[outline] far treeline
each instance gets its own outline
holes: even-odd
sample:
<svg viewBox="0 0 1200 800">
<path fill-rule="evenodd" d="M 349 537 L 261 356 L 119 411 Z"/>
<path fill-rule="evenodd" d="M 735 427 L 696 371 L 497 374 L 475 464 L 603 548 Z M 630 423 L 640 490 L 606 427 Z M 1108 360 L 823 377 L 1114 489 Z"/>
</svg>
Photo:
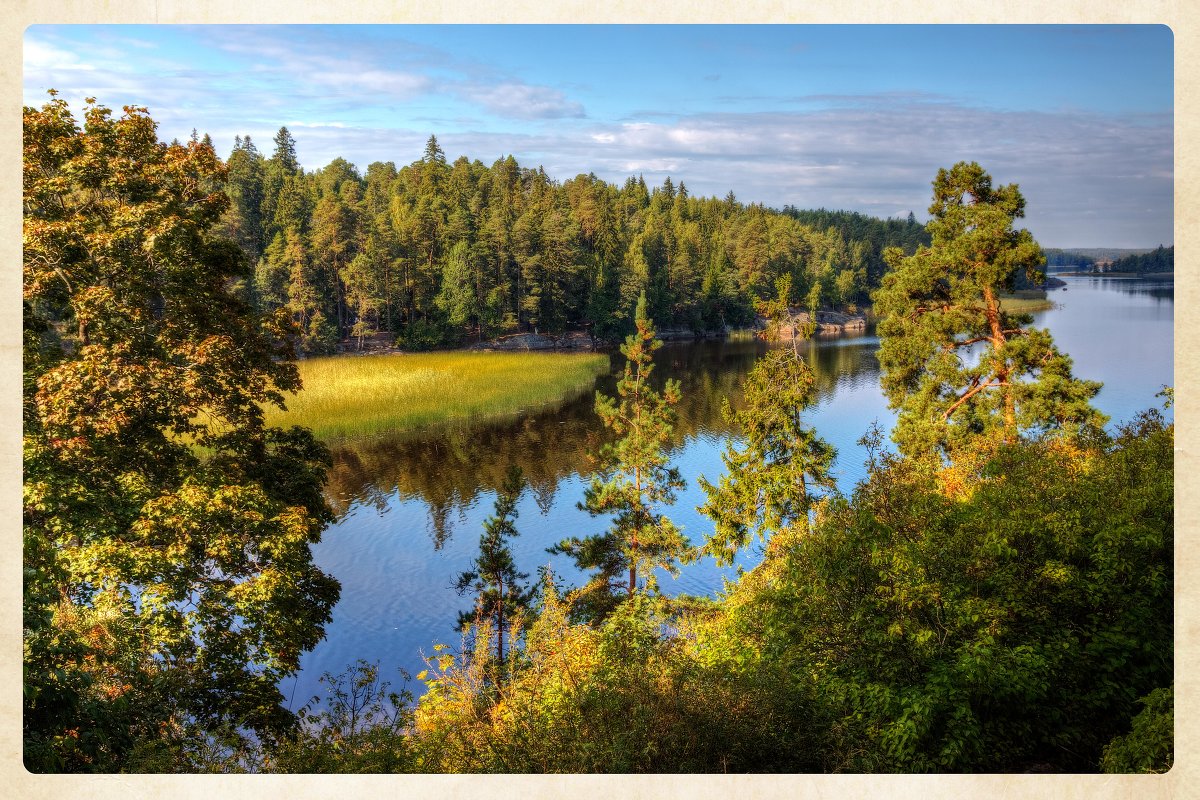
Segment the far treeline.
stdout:
<svg viewBox="0 0 1200 800">
<path fill-rule="evenodd" d="M 1116 260 L 1105 270 L 1110 272 L 1146 274 L 1155 273 L 1172 273 L 1174 269 L 1174 248 L 1160 246 L 1147 253 L 1131 255 Z"/>
<path fill-rule="evenodd" d="M 723 199 L 693 197 L 682 180 L 649 187 L 640 175 L 616 187 L 588 173 L 560 182 L 507 156 L 489 166 L 463 156 L 450 163 L 433 135 L 419 160 L 399 168 L 392 162 L 373 162 L 363 175 L 342 157 L 315 171 L 304 171 L 296 160 L 296 142 L 286 128 L 279 129 L 271 157 L 264 157 L 250 137 L 238 137 L 227 163 L 229 206 L 219 230 L 239 244 L 256 270 L 241 292 L 259 311 L 289 315 L 301 330 L 300 348 L 307 353 L 329 353 L 340 340 L 392 333 L 404 348 L 420 349 L 519 332 L 557 333 L 579 328 L 613 343 L 633 329 L 632 313 L 639 294 L 646 292 L 649 314 L 661 328 L 712 331 L 751 324 L 756 299 L 774 295 L 776 280 L 790 275 L 792 305 L 832 309 L 866 303 L 885 270 L 882 253 L 889 246 L 911 252 L 930 240 L 915 218 L 882 220 L 847 212 L 776 210 L 738 202 L 731 191 Z"/>
</svg>

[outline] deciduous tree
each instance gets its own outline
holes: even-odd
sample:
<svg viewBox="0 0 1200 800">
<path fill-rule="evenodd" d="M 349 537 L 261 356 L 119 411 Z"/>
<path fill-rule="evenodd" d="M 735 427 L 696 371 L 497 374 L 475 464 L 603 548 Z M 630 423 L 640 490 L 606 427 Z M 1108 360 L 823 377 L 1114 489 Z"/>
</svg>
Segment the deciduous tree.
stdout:
<svg viewBox="0 0 1200 800">
<path fill-rule="evenodd" d="M 120 118 L 89 100 L 81 130 L 64 101 L 54 96 L 44 107 L 24 110 L 24 297 L 26 312 L 24 419 L 24 520 L 26 535 L 26 745 L 33 769 L 120 769 L 135 748 L 128 735 L 81 741 L 73 735 L 103 715 L 115 730 L 138 728 L 162 739 L 182 727 L 208 733 L 229 727 L 276 735 L 292 723 L 276 685 L 320 639 L 339 591 L 338 583 L 313 565 L 311 550 L 330 514 L 320 492 L 328 454 L 306 431 L 265 428 L 261 406 L 299 387 L 281 329 L 260 318 L 228 288 L 249 269 L 236 244 L 210 235 L 228 205 L 224 167 L 204 142 L 164 146 L 146 109 L 128 107 Z M 43 671 L 48 658 L 61 658 L 55 670 Z"/>
</svg>

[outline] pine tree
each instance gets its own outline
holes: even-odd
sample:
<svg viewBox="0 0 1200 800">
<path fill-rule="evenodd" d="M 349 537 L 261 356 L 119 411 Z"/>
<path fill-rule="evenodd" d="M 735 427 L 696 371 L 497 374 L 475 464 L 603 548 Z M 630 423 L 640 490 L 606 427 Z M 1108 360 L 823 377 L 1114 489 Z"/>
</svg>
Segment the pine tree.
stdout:
<svg viewBox="0 0 1200 800">
<path fill-rule="evenodd" d="M 251 263 L 256 263 L 263 253 L 266 244 L 263 240 L 262 207 L 264 192 L 264 161 L 248 135 L 244 140 L 237 136 L 235 147 L 228 160 L 228 178 L 225 190 L 230 199 L 230 205 L 222 221 L 222 232 L 237 241 Z"/>
<path fill-rule="evenodd" d="M 472 278 L 472 271 L 469 259 L 469 249 L 466 241 L 459 241 L 451 249 L 444 261 L 442 272 L 441 290 L 435 300 L 436 305 L 446 316 L 448 323 L 458 329 L 462 329 L 479 320 L 480 311 Z"/>
<path fill-rule="evenodd" d="M 273 155 L 273 159 L 285 174 L 293 174 L 298 173 L 300 169 L 296 154 L 296 142 L 286 127 L 281 127 L 274 138 L 275 148 Z"/>
<path fill-rule="evenodd" d="M 667 380 L 661 393 L 651 387 L 648 379 L 653 369 L 652 354 L 661 346 L 646 311 L 647 301 L 643 292 L 635 312 L 636 332 L 628 337 L 621 349 L 628 361 L 617 387 L 619 400 L 598 393 L 595 408 L 605 426 L 622 438 L 602 450 L 604 468 L 586 490 L 582 507 L 593 515 L 614 514 L 613 525 L 607 532 L 583 538 L 572 537 L 551 548 L 551 552 L 569 554 L 581 569 L 596 571 L 585 592 L 588 613 L 601 618 L 618 602 L 621 575 L 627 572 L 626 597 L 638 591 L 638 572 L 648 577 L 647 587 L 654 588 L 654 567 L 674 572 L 678 564 L 691 558 L 690 546 L 680 530 L 655 507 L 674 502 L 675 491 L 685 486 L 678 469 L 669 465 L 668 449 L 676 405 L 680 398 L 678 381 Z"/>
<path fill-rule="evenodd" d="M 790 525 L 807 531 L 808 515 L 814 501 L 813 490 L 832 492 L 835 486 L 830 470 L 836 451 L 801 421 L 801 413 L 814 399 L 814 374 L 800 356 L 794 345 L 772 350 L 755 364 L 744 382 L 744 408 L 734 411 L 726 399 L 723 410 L 726 419 L 741 430 L 745 448 L 739 451 L 731 441 L 722 457 L 727 473 L 715 487 L 701 476 L 700 480 L 708 500 L 699 510 L 715 522 L 715 528 L 704 548 L 722 564 L 730 564 L 739 549 L 745 547 L 754 531 L 762 541 Z"/>
<path fill-rule="evenodd" d="M 521 611 L 527 609 L 534 595 L 534 590 L 523 582 L 529 575 L 517 571 L 507 540 L 519 535 L 512 520 L 518 515 L 516 504 L 524 487 L 521 469 L 514 465 L 509 469 L 495 501 L 494 514 L 485 521 L 479 547 L 479 555 L 473 562 L 473 569 L 462 573 L 454 585 L 460 595 L 472 590 L 476 595 L 476 611 L 459 614 L 459 625 L 464 627 L 483 618 L 489 620 L 496 639 L 496 664 L 504 665 L 504 634 L 511 630 L 514 620 Z"/>
<path fill-rule="evenodd" d="M 900 410 L 893 437 L 904 454 L 939 458 L 986 451 L 993 443 L 1014 441 L 1024 431 L 1056 431 L 1071 433 L 1103 424 L 1104 418 L 1088 403 L 1101 387 L 1097 383 L 1073 378 L 1070 359 L 1057 350 L 1048 331 L 1027 327 L 1032 317 L 1005 312 L 999 295 L 1010 288 L 1018 271 L 1036 283 L 1041 280 L 1042 250 L 1027 230 L 1012 227 L 1024 214 L 1025 201 L 1016 184 L 997 187 L 978 164 L 962 162 L 936 176 L 928 226 L 933 242 L 905 259 L 898 248 L 889 248 L 884 255 L 892 269 L 874 296 L 881 345 L 878 356 L 883 371 L 882 382 L 892 408 Z"/>
</svg>

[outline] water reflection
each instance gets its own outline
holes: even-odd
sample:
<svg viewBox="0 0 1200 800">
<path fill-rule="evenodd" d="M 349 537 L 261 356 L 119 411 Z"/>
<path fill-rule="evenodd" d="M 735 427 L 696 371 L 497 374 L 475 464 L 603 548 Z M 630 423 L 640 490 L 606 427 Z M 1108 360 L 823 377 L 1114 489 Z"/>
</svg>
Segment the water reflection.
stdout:
<svg viewBox="0 0 1200 800">
<path fill-rule="evenodd" d="M 553 505 L 561 481 L 572 476 L 588 477 L 596 470 L 596 455 L 609 437 L 594 412 L 594 393 L 590 392 L 555 409 L 525 414 L 508 421 L 462 425 L 433 432 L 374 437 L 344 442 L 332 448 L 334 461 L 327 486 L 328 498 L 340 518 L 357 506 L 367 506 L 385 514 L 394 499 L 418 499 L 429 508 L 431 536 L 436 549 L 444 545 L 457 512 L 474 505 L 478 497 L 495 493 L 510 465 L 520 466 L 543 514 Z M 741 383 L 757 359 L 768 349 L 764 342 L 748 341 L 667 344 L 656 354 L 653 380 L 660 385 L 669 377 L 680 381 L 682 395 L 672 445 L 677 455 L 692 439 L 723 440 L 732 433 L 721 411 L 726 400 L 736 408 L 742 402 Z M 877 339 L 863 333 L 853 337 L 800 343 L 801 350 L 814 373 L 817 402 L 830 398 L 841 387 L 878 381 Z M 623 367 L 623 356 L 613 354 L 613 373 L 597 378 L 595 389 L 613 395 L 617 372 Z"/>
<path fill-rule="evenodd" d="M 1173 303 L 1174 293 L 1174 286 L 1173 279 L 1153 278 L 1118 278 L 1091 277 L 1077 281 L 1081 285 L 1086 285 L 1093 288 L 1152 298 L 1163 303 Z"/>
</svg>

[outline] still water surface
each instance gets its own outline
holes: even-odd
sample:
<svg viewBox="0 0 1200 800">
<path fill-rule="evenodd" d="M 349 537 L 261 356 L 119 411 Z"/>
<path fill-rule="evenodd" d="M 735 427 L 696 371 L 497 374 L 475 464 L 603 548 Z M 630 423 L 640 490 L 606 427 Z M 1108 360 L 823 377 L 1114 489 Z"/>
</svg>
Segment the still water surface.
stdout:
<svg viewBox="0 0 1200 800">
<path fill-rule="evenodd" d="M 483 521 L 492 514 L 496 488 L 512 462 L 521 466 L 529 486 L 519 501 L 514 555 L 519 568 L 533 576 L 543 564 L 551 567 L 560 586 L 579 582 L 579 575 L 564 557 L 547 555 L 546 548 L 566 536 L 602 532 L 606 522 L 577 509 L 605 434 L 594 413 L 591 391 L 556 411 L 527 415 L 501 424 L 477 425 L 432 434 L 374 438 L 337 446 L 327 489 L 339 517 L 315 549 L 315 562 L 342 582 L 342 595 L 324 641 L 303 658 L 301 674 L 281 687 L 295 709 L 323 690 L 317 680 L 326 671 L 338 673 L 358 658 L 379 662 L 383 675 L 400 685 L 397 668 L 416 674 L 435 643 L 460 644 L 454 621 L 473 604 L 450 587 L 476 555 Z M 1173 381 L 1173 285 L 1140 280 L 1067 277 L 1068 288 L 1050 293 L 1059 307 L 1036 315 L 1035 326 L 1049 328 L 1060 348 L 1074 358 L 1076 375 L 1105 383 L 1095 403 L 1115 424 L 1130 420 L 1138 411 L 1161 403 L 1154 394 Z M 738 405 L 742 378 L 767 348 L 756 341 L 668 344 L 656 353 L 654 378 L 679 378 L 683 390 L 672 457 L 688 484 L 667 513 L 698 544 L 712 525 L 695 510 L 705 500 L 696 477 L 717 483 L 724 470 L 720 455 L 732 433 L 720 413 L 724 399 Z M 841 490 L 848 493 L 864 475 L 865 452 L 856 442 L 874 421 L 889 430 L 894 419 L 879 388 L 878 339 L 869 334 L 809 342 L 805 354 L 817 377 L 818 403 L 806 413 L 810 424 L 839 451 L 835 470 Z M 710 558 L 683 568 L 677 580 L 661 573 L 660 585 L 667 593 L 715 594 L 735 569 L 718 569 Z M 613 394 L 613 376 L 598 378 L 596 389 Z M 759 558 L 752 548 L 740 562 L 747 567 Z"/>
</svg>

